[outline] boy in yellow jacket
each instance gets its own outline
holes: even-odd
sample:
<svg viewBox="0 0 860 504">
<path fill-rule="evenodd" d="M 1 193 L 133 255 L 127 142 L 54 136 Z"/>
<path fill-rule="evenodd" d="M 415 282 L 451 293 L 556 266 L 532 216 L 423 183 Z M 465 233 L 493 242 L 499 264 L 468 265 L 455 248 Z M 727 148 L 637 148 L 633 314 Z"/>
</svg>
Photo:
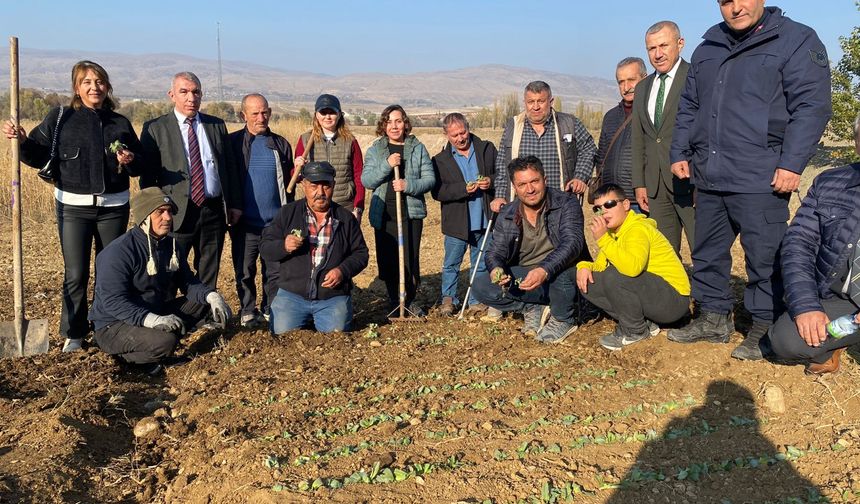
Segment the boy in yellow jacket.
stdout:
<svg viewBox="0 0 860 504">
<path fill-rule="evenodd" d="M 659 325 L 677 321 L 689 312 L 690 282 L 678 256 L 664 235 L 659 232 L 655 221 L 630 210 L 630 203 L 623 189 L 613 184 L 605 184 L 596 190 L 593 210 L 595 215 L 590 224 L 590 229 L 599 248 L 598 254 L 594 261 L 582 261 L 577 264 L 577 285 L 588 300 L 602 309 L 618 322 L 613 332 L 600 338 L 600 345 L 609 350 L 617 350 L 659 333 Z"/>
</svg>

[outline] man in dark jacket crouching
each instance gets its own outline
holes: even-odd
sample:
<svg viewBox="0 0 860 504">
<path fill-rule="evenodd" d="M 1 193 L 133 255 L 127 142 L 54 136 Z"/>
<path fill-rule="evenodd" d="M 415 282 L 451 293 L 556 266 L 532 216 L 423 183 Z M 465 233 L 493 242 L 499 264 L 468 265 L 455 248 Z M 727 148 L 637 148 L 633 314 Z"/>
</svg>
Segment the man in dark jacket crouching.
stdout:
<svg viewBox="0 0 860 504">
<path fill-rule="evenodd" d="M 177 245 L 171 234 L 174 214 L 177 210 L 176 203 L 159 188 L 151 187 L 142 190 L 132 197 L 131 210 L 136 226 L 111 243 L 97 256 L 96 267 L 99 272 L 95 285 L 94 301 L 89 317 L 95 328 L 94 340 L 102 350 L 132 364 L 140 364 L 148 374 L 159 374 L 163 369 L 161 362 L 172 355 L 178 339 L 205 316 L 211 308 L 212 318 L 222 329 L 232 315 L 222 296 L 196 278 L 190 270 L 183 254 L 177 252 Z M 184 292 L 184 296 L 175 298 L 176 288 Z"/>
<path fill-rule="evenodd" d="M 539 341 L 546 343 L 559 343 L 577 329 L 575 307 L 578 291 L 575 284 L 575 263 L 584 246 L 583 217 L 578 200 L 571 194 L 547 187 L 545 173 L 541 161 L 534 155 L 514 159 L 506 168 L 517 199 L 503 207 L 498 216 L 498 223 L 493 232 L 493 240 L 486 257 L 486 269 L 491 273 L 477 276 L 474 287 L 478 300 L 501 312 L 520 311 L 524 317 L 523 333 L 536 336 Z M 541 327 L 545 305 L 549 305 L 551 315 L 545 326 Z"/>
<path fill-rule="evenodd" d="M 312 321 L 319 332 L 349 331 L 353 313 L 351 296 L 352 278 L 367 266 L 369 254 L 358 223 L 350 211 L 331 201 L 334 187 L 335 169 L 327 162 L 310 162 L 302 168 L 302 182 L 305 198 L 285 205 L 263 232 L 261 251 L 263 257 L 273 268 L 277 267 L 277 295 L 271 304 L 270 330 L 276 334 L 303 327 Z"/>
</svg>

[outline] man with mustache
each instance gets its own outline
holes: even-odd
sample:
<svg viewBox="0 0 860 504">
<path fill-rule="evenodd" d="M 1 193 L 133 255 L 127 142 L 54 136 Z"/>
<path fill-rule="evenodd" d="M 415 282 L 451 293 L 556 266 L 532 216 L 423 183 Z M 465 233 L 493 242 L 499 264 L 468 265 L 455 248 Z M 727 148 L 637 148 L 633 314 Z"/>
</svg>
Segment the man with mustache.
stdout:
<svg viewBox="0 0 860 504">
<path fill-rule="evenodd" d="M 221 295 L 193 275 L 177 242 L 172 235 L 174 216 L 178 208 L 175 202 L 158 187 L 141 189 L 131 199 L 131 211 L 135 226 L 107 246 L 95 260 L 99 273 L 96 278 L 93 304 L 89 316 L 94 325 L 94 341 L 103 351 L 139 368 L 151 376 L 162 374 L 164 362 L 172 355 L 180 337 L 209 313 L 219 329 L 224 329 L 231 315 L 229 308 Z M 177 287 L 184 294 L 180 297 L 175 297 Z"/>
<path fill-rule="evenodd" d="M 272 333 L 279 334 L 313 324 L 317 331 L 324 332 L 346 331 L 350 329 L 353 311 L 351 295 L 352 279 L 367 266 L 369 255 L 359 224 L 350 211 L 332 202 L 335 180 L 335 169 L 329 162 L 311 162 L 304 165 L 302 172 L 302 186 L 305 198 L 282 206 L 272 223 L 263 230 L 261 249 L 262 258 L 273 268 L 278 268 L 277 293 L 271 304 L 269 325 Z"/>
<path fill-rule="evenodd" d="M 241 218 L 235 225 L 230 227 L 231 248 L 237 293 L 241 306 L 240 322 L 243 327 L 255 329 L 267 321 L 269 305 L 276 291 L 265 262 L 261 260 L 261 272 L 263 289 L 260 306 L 261 310 L 257 310 L 256 277 L 262 230 L 274 217 L 280 208 L 293 199 L 286 189 L 293 166 L 292 148 L 286 139 L 270 130 L 271 109 L 264 95 L 253 93 L 242 98 L 240 116 L 246 123 L 246 127 L 229 135 L 235 160 L 235 165 L 239 167 L 244 206 Z"/>
<path fill-rule="evenodd" d="M 645 39 L 648 55 L 655 72 L 637 84 L 633 106 L 632 175 L 636 203 L 656 221 L 659 230 L 669 240 L 676 252 L 680 251 L 682 226 L 692 250 L 694 242 L 694 220 L 693 189 L 688 180 L 675 177 L 670 170 L 669 153 L 680 96 L 684 87 L 689 65 L 680 55 L 685 43 L 677 24 L 671 21 L 661 21 L 651 26 L 646 32 Z"/>
<path fill-rule="evenodd" d="M 813 29 L 787 18 L 778 7 L 764 7 L 764 0 L 720 0 L 718 4 L 724 21 L 709 29 L 691 59 L 691 67 L 679 106 L 670 156 L 673 174 L 680 179 L 691 179 L 696 187 L 696 239 L 693 250 L 692 294 L 700 309 L 700 316 L 685 327 L 669 331 L 669 340 L 685 343 L 701 341 L 728 343 L 734 328 L 732 314 L 735 302 L 730 283 L 732 261 L 731 248 L 739 234 L 744 252 L 747 278 L 743 304 L 754 320 L 745 340 L 731 355 L 740 359 L 761 359 L 760 340 L 782 311 L 783 289 L 778 260 L 779 244 L 787 228 L 789 196 L 798 188 L 802 172 L 814 153 L 832 111 L 830 68 L 824 45 Z"/>
<path fill-rule="evenodd" d="M 637 57 L 629 57 L 621 60 L 617 65 L 615 75 L 621 97 L 621 102 L 605 114 L 602 124 L 597 153 L 597 173 L 600 178 L 600 184 L 617 184 L 628 194 L 633 194 L 632 179 L 632 112 L 636 86 L 647 74 L 644 61 Z M 641 212 L 639 205 L 634 200 L 629 206 L 637 213 Z M 593 195 L 589 195 L 589 200 L 593 200 Z"/>
<path fill-rule="evenodd" d="M 632 211 L 630 201 L 622 188 L 614 184 L 605 184 L 594 192 L 594 217 L 589 228 L 600 251 L 594 261 L 582 261 L 577 264 L 576 278 L 578 287 L 588 300 L 600 308 L 617 321 L 614 331 L 600 338 L 600 345 L 609 350 L 619 350 L 626 346 L 659 334 L 658 323 L 665 324 L 675 322 L 689 312 L 690 282 L 679 258 L 666 238 L 661 234 L 653 220 Z"/>
</svg>

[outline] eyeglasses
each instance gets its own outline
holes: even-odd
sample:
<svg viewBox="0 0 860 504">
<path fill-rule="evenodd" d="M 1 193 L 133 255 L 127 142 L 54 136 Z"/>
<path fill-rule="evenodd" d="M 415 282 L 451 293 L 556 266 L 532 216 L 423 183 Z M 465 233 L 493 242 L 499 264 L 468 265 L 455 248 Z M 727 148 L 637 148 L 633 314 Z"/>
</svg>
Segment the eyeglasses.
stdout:
<svg viewBox="0 0 860 504">
<path fill-rule="evenodd" d="M 601 215 L 604 209 L 609 210 L 615 207 L 624 200 L 607 200 L 601 205 L 595 205 L 592 209 L 594 214 Z"/>
</svg>

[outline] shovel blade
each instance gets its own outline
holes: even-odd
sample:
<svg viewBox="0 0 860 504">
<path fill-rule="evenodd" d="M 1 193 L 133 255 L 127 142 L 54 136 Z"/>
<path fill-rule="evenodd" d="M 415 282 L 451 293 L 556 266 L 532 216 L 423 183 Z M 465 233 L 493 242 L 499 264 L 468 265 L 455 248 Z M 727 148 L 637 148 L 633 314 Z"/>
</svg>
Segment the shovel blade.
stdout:
<svg viewBox="0 0 860 504">
<path fill-rule="evenodd" d="M 49 347 L 49 328 L 48 321 L 44 319 L 37 319 L 33 320 L 23 320 L 24 343 L 23 354 L 20 351 L 18 337 L 15 328 L 15 322 L 0 322 L 0 358 L 31 356 L 47 352 Z"/>
</svg>

